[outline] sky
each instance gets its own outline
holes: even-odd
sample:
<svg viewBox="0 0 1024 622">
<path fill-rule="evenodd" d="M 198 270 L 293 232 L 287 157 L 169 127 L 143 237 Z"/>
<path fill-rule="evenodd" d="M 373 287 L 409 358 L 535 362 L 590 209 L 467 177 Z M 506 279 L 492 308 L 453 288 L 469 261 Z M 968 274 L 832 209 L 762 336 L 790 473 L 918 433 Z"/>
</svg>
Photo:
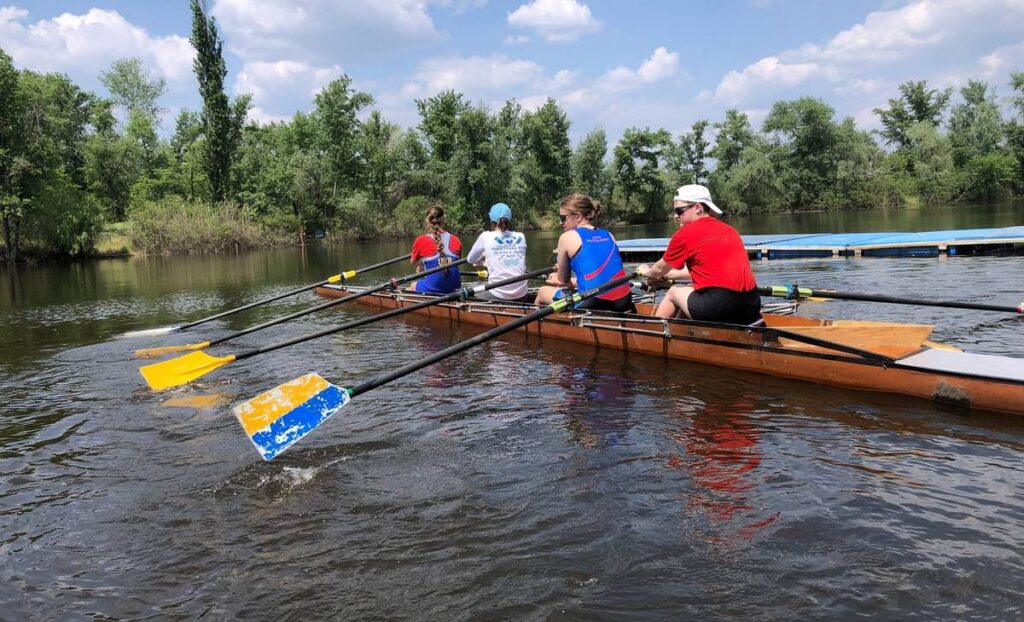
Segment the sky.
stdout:
<svg viewBox="0 0 1024 622">
<path fill-rule="evenodd" d="M 289 119 L 297 111 L 311 111 L 316 92 L 338 76 L 348 74 L 355 88 L 370 93 L 387 119 L 408 128 L 418 123 L 415 100 L 452 88 L 496 111 L 510 97 L 532 110 L 552 96 L 569 115 L 574 143 L 595 128 L 604 128 L 613 142 L 629 127 L 665 128 L 677 136 L 699 119 L 721 120 L 729 107 L 746 112 L 757 128 L 774 102 L 809 95 L 822 98 L 842 117 L 852 116 L 863 130 L 880 127 L 873 108 L 884 107 L 902 81 L 927 79 L 933 87 L 961 87 L 970 79 L 985 79 L 1002 99 L 1010 94 L 1009 72 L 1024 71 L 1024 0 L 212 0 L 206 2 L 224 41 L 228 94 L 252 93 L 251 119 L 262 122 Z M 64 72 L 82 87 L 106 96 L 98 77 L 115 59 L 139 56 L 151 74 L 167 80 L 163 133 L 169 133 L 178 110 L 200 108 L 190 46 L 191 14 L 188 0 L 22 0 L 8 5 L 0 0 L 0 45 L 21 69 Z"/>
</svg>

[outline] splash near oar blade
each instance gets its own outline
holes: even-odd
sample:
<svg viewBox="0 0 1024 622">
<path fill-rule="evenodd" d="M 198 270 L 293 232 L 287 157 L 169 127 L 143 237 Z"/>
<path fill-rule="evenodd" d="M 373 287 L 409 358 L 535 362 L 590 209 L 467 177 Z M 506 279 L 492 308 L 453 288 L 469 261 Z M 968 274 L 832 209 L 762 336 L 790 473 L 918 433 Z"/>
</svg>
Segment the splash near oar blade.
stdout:
<svg viewBox="0 0 1024 622">
<path fill-rule="evenodd" d="M 192 350 L 199 350 L 207 348 L 210 344 L 209 340 L 199 343 L 175 346 L 168 346 L 151 348 L 139 349 L 134 352 L 135 356 L 141 358 L 152 358 L 166 354 L 181 352 Z"/>
<path fill-rule="evenodd" d="M 236 406 L 233 411 L 246 433 L 264 460 L 271 460 L 314 429 L 346 404 L 350 398 L 348 391 L 327 381 L 315 373 L 311 373 L 274 388 Z"/>
<path fill-rule="evenodd" d="M 170 326 L 158 328 L 126 332 L 121 335 L 124 338 L 133 338 L 159 336 L 166 335 L 180 330 L 180 326 Z"/>
<path fill-rule="evenodd" d="M 161 390 L 185 384 L 206 374 L 219 367 L 236 360 L 236 355 L 230 355 L 223 357 L 213 357 L 201 351 L 197 351 L 177 358 L 141 367 L 140 372 L 152 390 Z"/>
</svg>

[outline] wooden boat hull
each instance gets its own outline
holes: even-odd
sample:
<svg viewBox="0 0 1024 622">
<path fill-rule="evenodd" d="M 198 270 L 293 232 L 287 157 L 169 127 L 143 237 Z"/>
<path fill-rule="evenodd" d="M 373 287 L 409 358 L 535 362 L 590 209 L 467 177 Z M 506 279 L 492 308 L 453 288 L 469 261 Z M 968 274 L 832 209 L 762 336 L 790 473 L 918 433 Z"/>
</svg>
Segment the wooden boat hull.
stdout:
<svg viewBox="0 0 1024 622">
<path fill-rule="evenodd" d="M 652 310 L 646 305 L 638 305 L 641 316 L 588 313 L 555 314 L 521 328 L 528 334 L 638 353 L 760 373 L 836 387 L 907 395 L 968 408 L 1024 415 L 1024 359 L 972 354 L 932 348 L 924 342 L 929 332 L 914 324 L 851 322 L 849 333 L 843 335 L 844 322 L 765 314 L 765 327 L 754 327 L 641 317 Z M 517 318 L 536 307 L 471 300 L 437 305 L 414 312 L 421 315 L 486 327 L 495 327 Z M 384 310 L 407 306 L 429 298 L 409 292 L 384 292 L 357 299 L 360 304 Z M 334 299 L 350 293 L 339 286 L 318 287 L 317 294 Z M 874 343 L 857 342 L 870 332 Z M 840 348 L 819 345 L 820 337 Z M 868 323 L 876 327 L 873 332 L 864 329 Z"/>
</svg>

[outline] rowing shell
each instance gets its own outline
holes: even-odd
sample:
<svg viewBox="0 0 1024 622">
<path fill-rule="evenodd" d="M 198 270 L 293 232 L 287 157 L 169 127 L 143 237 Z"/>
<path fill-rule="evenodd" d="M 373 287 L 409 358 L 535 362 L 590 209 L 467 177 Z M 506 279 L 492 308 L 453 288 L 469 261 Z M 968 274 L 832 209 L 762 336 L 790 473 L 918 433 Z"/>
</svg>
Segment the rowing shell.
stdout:
<svg viewBox="0 0 1024 622">
<path fill-rule="evenodd" d="M 520 329 L 530 334 L 650 355 L 691 361 L 844 388 L 907 395 L 973 409 L 1024 415 L 1024 359 L 968 353 L 927 341 L 933 329 L 931 325 L 806 318 L 765 312 L 763 326 L 744 326 L 650 317 L 653 311 L 651 304 L 639 303 L 637 315 L 585 312 L 554 315 Z M 427 307 L 416 314 L 487 327 L 499 326 L 537 308 L 531 305 L 471 300 Z M 382 292 L 361 298 L 357 303 L 385 310 L 411 305 L 431 297 L 405 292 Z M 357 289 L 328 285 L 315 290 L 322 297 L 337 298 Z"/>
</svg>

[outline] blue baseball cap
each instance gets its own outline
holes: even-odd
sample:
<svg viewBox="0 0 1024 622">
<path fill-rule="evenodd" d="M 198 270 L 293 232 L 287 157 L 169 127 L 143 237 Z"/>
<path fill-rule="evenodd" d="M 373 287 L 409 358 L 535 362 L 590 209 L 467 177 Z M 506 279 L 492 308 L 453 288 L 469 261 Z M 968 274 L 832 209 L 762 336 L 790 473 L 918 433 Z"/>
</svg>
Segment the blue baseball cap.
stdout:
<svg viewBox="0 0 1024 622">
<path fill-rule="evenodd" d="M 490 208 L 489 215 L 490 221 L 496 223 L 502 218 L 505 218 L 510 221 L 512 220 L 512 212 L 508 205 L 504 203 L 496 203 Z"/>
</svg>

